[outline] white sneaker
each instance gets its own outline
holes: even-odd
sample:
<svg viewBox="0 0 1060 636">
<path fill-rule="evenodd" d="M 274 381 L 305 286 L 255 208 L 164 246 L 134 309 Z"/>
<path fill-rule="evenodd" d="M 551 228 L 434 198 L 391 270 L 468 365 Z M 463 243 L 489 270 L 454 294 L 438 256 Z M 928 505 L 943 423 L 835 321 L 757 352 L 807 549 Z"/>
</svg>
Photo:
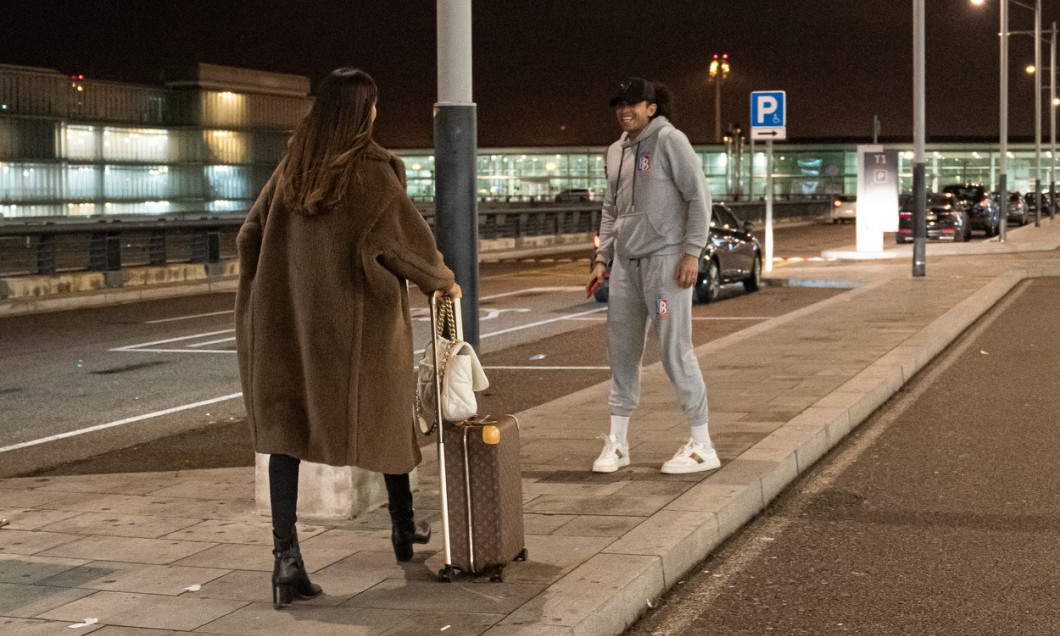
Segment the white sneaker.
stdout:
<svg viewBox="0 0 1060 636">
<path fill-rule="evenodd" d="M 682 474 L 713 470 L 720 467 L 721 463 L 713 446 L 708 447 L 690 438 L 688 442 L 678 450 L 676 454 L 662 465 L 661 472 L 667 474 Z"/>
<path fill-rule="evenodd" d="M 604 441 L 604 447 L 600 455 L 594 462 L 592 468 L 592 472 L 607 473 L 614 472 L 630 463 L 628 444 L 623 444 L 618 442 L 613 435 L 607 435 L 605 436 L 600 436 Z"/>
</svg>

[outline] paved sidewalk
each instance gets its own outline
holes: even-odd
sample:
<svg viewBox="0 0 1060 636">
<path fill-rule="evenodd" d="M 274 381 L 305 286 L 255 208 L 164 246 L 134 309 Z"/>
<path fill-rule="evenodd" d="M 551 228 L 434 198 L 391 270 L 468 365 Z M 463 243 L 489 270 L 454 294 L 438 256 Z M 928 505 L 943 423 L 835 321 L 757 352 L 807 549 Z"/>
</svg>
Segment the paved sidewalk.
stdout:
<svg viewBox="0 0 1060 636">
<path fill-rule="evenodd" d="M 617 634 L 718 544 L 764 507 L 780 490 L 869 415 L 1024 277 L 1060 276 L 1060 222 L 1043 221 L 1041 226 L 1010 230 L 1007 244 L 928 245 L 927 277 L 912 279 L 908 247 L 889 250 L 886 259 L 785 265 L 771 274 L 773 281 L 803 284 L 838 281 L 853 288 L 825 301 L 696 348 L 710 391 L 712 432 L 724 465 L 713 473 L 679 476 L 660 475 L 658 468 L 686 438 L 687 430 L 659 364 L 644 370 L 642 403 L 631 426 L 631 466 L 609 476 L 588 472 L 607 424 L 607 382 L 522 412 L 524 499 L 529 561 L 508 565 L 503 584 L 474 579 L 442 584 L 434 579 L 442 564 L 436 459 L 428 454 L 421 468 L 417 507 L 435 523 L 435 537 L 409 564 L 395 565 L 389 542 L 389 520 L 383 508 L 348 522 L 299 523 L 305 560 L 327 595 L 277 611 L 271 607 L 269 522 L 254 513 L 254 468 L 0 480 L 0 515 L 11 522 L 0 530 L 0 634 L 284 633 L 289 634 Z"/>
</svg>

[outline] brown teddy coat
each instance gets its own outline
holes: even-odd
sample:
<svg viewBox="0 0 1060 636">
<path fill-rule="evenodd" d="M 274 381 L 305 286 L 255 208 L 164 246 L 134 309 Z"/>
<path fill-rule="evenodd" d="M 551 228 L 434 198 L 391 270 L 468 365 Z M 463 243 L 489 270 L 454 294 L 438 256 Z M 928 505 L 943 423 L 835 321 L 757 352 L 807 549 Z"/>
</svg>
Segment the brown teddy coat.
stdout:
<svg viewBox="0 0 1060 636">
<path fill-rule="evenodd" d="M 414 430 L 413 342 L 406 279 L 425 291 L 451 288 L 455 275 L 445 266 L 428 225 L 406 195 L 404 166 L 400 160 L 373 144 L 341 206 L 310 216 L 273 196 L 277 174 L 267 183 L 239 231 L 237 242 L 241 267 L 235 314 L 238 356 L 244 399 L 256 452 L 288 455 L 305 460 L 337 466 L 350 465 L 392 474 L 409 472 L 422 460 Z"/>
</svg>

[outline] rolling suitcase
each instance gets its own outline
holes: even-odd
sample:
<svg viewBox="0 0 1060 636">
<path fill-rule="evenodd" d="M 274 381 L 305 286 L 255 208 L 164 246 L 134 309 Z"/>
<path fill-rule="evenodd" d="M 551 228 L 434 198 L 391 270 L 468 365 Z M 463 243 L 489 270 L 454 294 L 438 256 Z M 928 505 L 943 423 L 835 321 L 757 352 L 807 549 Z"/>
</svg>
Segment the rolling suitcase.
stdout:
<svg viewBox="0 0 1060 636">
<path fill-rule="evenodd" d="M 474 575 L 489 573 L 490 581 L 502 581 L 504 566 L 512 560 L 525 560 L 527 556 L 524 541 L 518 420 L 513 415 L 476 417 L 457 422 L 445 421 L 441 416 L 441 407 L 435 399 L 436 417 L 439 424 L 438 448 L 445 563 L 438 575 L 440 581 L 451 582 L 458 571 Z M 432 294 L 431 299 L 432 346 L 436 346 L 437 302 L 438 294 Z M 462 340 L 458 300 L 454 299 L 456 334 L 449 335 Z M 440 382 L 435 365 L 435 396 L 440 395 Z"/>
</svg>

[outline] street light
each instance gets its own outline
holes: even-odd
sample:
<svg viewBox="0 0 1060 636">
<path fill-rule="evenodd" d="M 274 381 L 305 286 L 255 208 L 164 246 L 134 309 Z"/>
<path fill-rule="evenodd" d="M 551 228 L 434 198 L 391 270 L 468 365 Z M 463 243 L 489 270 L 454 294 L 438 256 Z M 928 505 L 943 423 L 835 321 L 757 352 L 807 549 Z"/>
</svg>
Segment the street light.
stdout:
<svg viewBox="0 0 1060 636">
<path fill-rule="evenodd" d="M 721 86 L 723 82 L 727 77 L 730 71 L 729 57 L 727 53 L 721 54 L 714 54 L 709 69 L 709 73 L 710 81 L 715 85 L 715 133 L 714 137 L 716 142 L 721 143 L 722 139 L 721 108 Z"/>
<path fill-rule="evenodd" d="M 1003 198 L 1007 195 L 1008 97 L 1008 37 L 1010 33 L 1008 26 L 1008 8 L 1011 3 L 1034 11 L 1035 68 L 1041 68 L 1041 0 L 1035 0 L 1034 7 L 1022 3 L 1017 0 L 1000 0 L 1000 103 L 999 107 L 1000 157 L 998 190 Z M 1035 226 L 1040 226 L 1041 188 L 1040 176 L 1041 166 L 1040 158 L 1041 126 L 1041 96 L 1040 74 L 1035 73 L 1035 128 L 1036 162 L 1035 188 L 1037 209 Z M 1000 241 L 1005 243 L 1007 232 L 1007 213 L 1002 213 L 1000 221 Z M 984 4 L 984 0 L 971 0 L 972 4 L 979 5 Z"/>
</svg>

